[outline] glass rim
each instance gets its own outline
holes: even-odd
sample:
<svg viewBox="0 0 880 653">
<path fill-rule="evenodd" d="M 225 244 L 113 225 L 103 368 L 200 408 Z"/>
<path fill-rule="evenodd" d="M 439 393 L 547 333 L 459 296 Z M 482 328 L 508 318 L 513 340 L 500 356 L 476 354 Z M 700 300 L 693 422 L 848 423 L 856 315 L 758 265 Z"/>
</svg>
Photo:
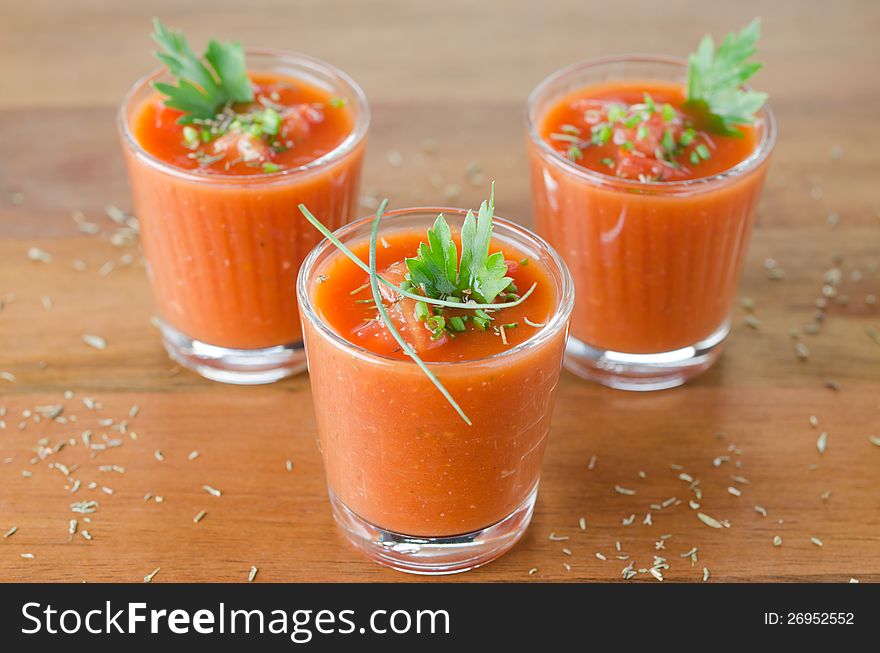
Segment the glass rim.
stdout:
<svg viewBox="0 0 880 653">
<path fill-rule="evenodd" d="M 574 305 L 574 282 L 569 269 L 562 258 L 550 244 L 541 237 L 517 223 L 493 216 L 493 237 L 498 237 L 498 228 L 505 233 L 500 235 L 514 236 L 529 241 L 548 256 L 560 279 L 560 287 L 554 312 L 545 325 L 532 336 L 511 348 L 491 355 L 457 361 L 424 361 L 430 367 L 437 366 L 446 368 L 497 361 L 544 344 L 566 326 Z M 346 339 L 317 315 L 308 290 L 308 280 L 319 257 L 330 248 L 337 249 L 328 239 L 323 238 L 312 250 L 303 262 L 299 270 L 296 287 L 300 308 L 301 319 L 308 319 L 321 334 L 337 346 L 362 359 L 391 364 L 416 365 L 409 357 L 403 359 L 373 352 Z M 469 210 L 452 207 L 435 207 L 422 206 L 396 209 L 383 213 L 382 223 L 419 214 L 436 217 L 439 213 L 464 217 Z M 370 215 L 358 219 L 334 231 L 333 235 L 340 239 L 359 228 L 371 223 L 376 216 Z M 547 271 L 553 277 L 554 268 Z"/>
<path fill-rule="evenodd" d="M 352 90 L 358 108 L 353 130 L 336 147 L 323 155 L 302 165 L 273 172 L 246 175 L 214 174 L 207 175 L 184 169 L 162 160 L 149 152 L 135 138 L 126 115 L 135 96 L 152 82 L 168 72 L 167 66 L 159 66 L 137 79 L 124 96 L 117 114 L 118 129 L 125 143 L 135 155 L 150 165 L 168 174 L 203 183 L 247 184 L 257 182 L 274 183 L 303 175 L 336 162 L 351 152 L 364 140 L 371 121 L 371 114 L 365 93 L 353 78 L 337 67 L 320 59 L 297 52 L 274 48 L 256 48 L 244 48 L 245 57 L 259 57 L 274 58 L 292 63 L 301 63 L 314 70 L 328 74 L 339 79 Z"/>
<path fill-rule="evenodd" d="M 686 68 L 688 61 L 679 57 L 664 55 L 634 53 L 603 56 L 574 63 L 559 69 L 547 76 L 533 89 L 528 98 L 525 120 L 530 140 L 540 151 L 543 156 L 559 167 L 597 186 L 630 191 L 637 190 L 644 192 L 668 192 L 700 190 L 734 180 L 754 170 L 767 159 L 775 144 L 777 132 L 776 118 L 769 104 L 765 102 L 758 115 L 765 125 L 760 140 L 750 155 L 732 167 L 710 176 L 678 181 L 645 181 L 625 179 L 580 166 L 565 157 L 542 138 L 538 130 L 538 118 L 535 114 L 536 106 L 553 84 L 582 71 L 613 64 L 630 63 L 660 64 L 678 68 Z"/>
</svg>

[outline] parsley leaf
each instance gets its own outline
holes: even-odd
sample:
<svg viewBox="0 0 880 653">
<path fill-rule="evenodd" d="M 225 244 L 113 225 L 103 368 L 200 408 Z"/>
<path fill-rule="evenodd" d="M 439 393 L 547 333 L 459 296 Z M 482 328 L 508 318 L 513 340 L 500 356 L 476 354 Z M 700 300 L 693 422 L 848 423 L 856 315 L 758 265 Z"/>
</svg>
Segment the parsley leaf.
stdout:
<svg viewBox="0 0 880 653">
<path fill-rule="evenodd" d="M 185 112 L 178 122 L 182 124 L 192 123 L 194 119 L 212 119 L 227 102 L 253 102 L 253 90 L 246 71 L 244 55 L 241 45 L 234 42 L 221 43 L 215 40 L 209 42 L 204 58 L 209 66 L 196 56 L 189 46 L 183 33 L 167 29 L 158 19 L 154 19 L 154 29 L 153 38 L 163 51 L 155 53 L 156 57 L 166 65 L 172 75 L 178 79 L 177 85 L 159 82 L 153 84 L 154 88 L 167 97 L 165 104 L 170 107 Z"/>
<path fill-rule="evenodd" d="M 451 230 L 441 213 L 437 218 L 432 229 L 427 229 L 428 243 L 420 242 L 417 258 L 406 258 L 406 264 L 410 274 L 411 281 L 414 285 L 422 288 L 429 296 L 434 297 L 453 295 L 458 289 L 458 273 L 457 269 L 458 259 L 457 247 L 452 238 Z"/>
<path fill-rule="evenodd" d="M 494 213 L 494 183 L 488 201 L 482 202 L 477 217 L 474 219 L 473 211 L 469 211 L 464 221 L 461 232 L 462 244 L 462 251 L 459 276 L 459 291 L 469 291 L 481 303 L 490 303 L 511 284 L 512 279 L 506 276 L 508 270 L 502 251 L 489 255 L 489 248 L 492 231 L 492 220 Z"/>
<path fill-rule="evenodd" d="M 494 184 L 489 199 L 483 202 L 475 218 L 471 210 L 466 215 L 461 231 L 462 252 L 460 262 L 457 249 L 448 224 L 442 214 L 438 216 L 432 228 L 428 230 L 428 243 L 420 243 L 417 257 L 405 259 L 412 284 L 420 288 L 430 298 L 455 297 L 461 299 L 473 299 L 480 303 L 489 304 L 512 283 L 512 279 L 506 276 L 508 270 L 502 251 L 489 255 L 494 209 Z"/>
<path fill-rule="evenodd" d="M 756 46 L 760 33 L 760 19 L 756 18 L 738 33 L 729 33 L 716 50 L 712 37 L 708 35 L 703 38 L 696 52 L 689 54 L 687 93 L 687 105 L 705 114 L 709 128 L 718 133 L 730 136 L 742 136 L 741 132 L 734 125 L 752 124 L 756 113 L 766 101 L 768 94 L 743 88 L 743 84 L 762 68 L 760 63 L 747 61 L 757 52 Z"/>
</svg>

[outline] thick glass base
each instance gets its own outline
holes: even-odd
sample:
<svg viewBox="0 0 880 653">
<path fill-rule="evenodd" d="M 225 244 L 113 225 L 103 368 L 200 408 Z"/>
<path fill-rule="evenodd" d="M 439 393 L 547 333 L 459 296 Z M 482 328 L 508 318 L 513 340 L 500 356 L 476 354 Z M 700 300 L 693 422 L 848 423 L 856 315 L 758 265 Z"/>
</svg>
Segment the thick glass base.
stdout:
<svg viewBox="0 0 880 653">
<path fill-rule="evenodd" d="M 184 367 L 192 370 L 210 380 L 232 384 L 247 385 L 271 383 L 305 370 L 307 366 L 305 353 L 302 342 L 259 349 L 233 349 L 208 344 L 192 339 L 165 323 L 160 321 L 160 329 L 165 347 L 170 357 Z"/>
<path fill-rule="evenodd" d="M 364 520 L 350 510 L 333 492 L 329 491 L 334 516 L 347 539 L 370 559 L 399 571 L 423 575 L 440 575 L 460 573 L 489 563 L 511 549 L 524 533 L 531 519 L 538 491 L 537 484 L 525 501 L 509 516 L 494 524 L 480 530 L 455 536 L 439 537 L 409 536 L 385 530 Z"/>
<path fill-rule="evenodd" d="M 727 320 L 722 326 L 707 338 L 691 346 L 671 351 L 651 354 L 631 354 L 596 348 L 570 336 L 567 345 L 564 362 L 565 368 L 578 376 L 613 388 L 634 391 L 649 391 L 667 389 L 681 385 L 709 368 L 720 356 L 723 346 L 723 342 L 730 330 L 730 324 Z"/>
</svg>

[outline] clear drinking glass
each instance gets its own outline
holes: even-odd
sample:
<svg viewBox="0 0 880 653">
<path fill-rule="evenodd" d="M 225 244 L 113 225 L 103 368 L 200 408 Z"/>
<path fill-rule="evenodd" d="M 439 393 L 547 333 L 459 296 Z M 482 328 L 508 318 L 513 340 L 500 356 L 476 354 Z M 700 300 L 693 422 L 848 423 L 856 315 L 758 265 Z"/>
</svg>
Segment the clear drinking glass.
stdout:
<svg viewBox="0 0 880 653">
<path fill-rule="evenodd" d="M 458 573 L 489 562 L 511 548 L 527 528 L 534 506 L 573 301 L 573 282 L 565 264 L 546 242 L 516 224 L 495 218 L 494 242 L 511 246 L 529 258 L 529 265 L 542 265 L 557 298 L 551 319 L 532 338 L 504 352 L 470 361 L 427 363 L 474 423 L 468 427 L 413 361 L 386 357 L 352 344 L 329 326 L 311 299 L 326 262 L 341 253 L 325 240 L 304 261 L 297 284 L 316 417 L 333 514 L 349 541 L 373 560 L 402 571 L 424 574 Z M 424 235 L 441 211 L 454 231 L 460 229 L 466 210 L 414 207 L 385 214 L 381 234 L 387 238 L 397 230 Z M 344 244 L 363 243 L 369 236 L 372 217 L 355 222 L 335 232 Z"/>
<path fill-rule="evenodd" d="M 578 166 L 554 150 L 539 134 L 541 120 L 549 109 L 576 90 L 609 81 L 657 81 L 686 83 L 687 65 L 680 59 L 656 56 L 627 55 L 603 58 L 573 65 L 549 76 L 530 95 L 527 112 L 528 145 L 536 229 L 557 249 L 572 270 L 577 294 L 564 366 L 579 376 L 613 387 L 630 390 L 653 390 L 677 386 L 704 370 L 717 360 L 729 328 L 729 316 L 752 224 L 776 136 L 775 118 L 767 105 L 759 112 L 756 123 L 758 144 L 750 157 L 719 175 L 678 182 L 645 182 L 623 179 Z"/>
<path fill-rule="evenodd" d="M 173 359 L 209 379 L 230 383 L 251 384 L 271 382 L 306 369 L 300 321 L 294 290 L 299 266 L 321 238 L 296 209 L 300 202 L 308 204 L 336 228 L 350 221 L 355 215 L 365 141 L 370 115 L 364 93 L 352 79 L 331 65 L 300 54 L 264 49 L 247 49 L 245 55 L 250 73 L 275 73 L 310 83 L 346 100 L 355 120 L 352 132 L 333 150 L 308 164 L 271 173 L 240 176 L 217 174 L 205 175 L 176 167 L 151 155 L 137 141 L 130 125 L 140 104 L 154 93 L 152 81 L 170 81 L 166 69 L 157 70 L 136 82 L 122 103 L 118 124 L 154 295 L 157 303 L 164 346 Z"/>
</svg>

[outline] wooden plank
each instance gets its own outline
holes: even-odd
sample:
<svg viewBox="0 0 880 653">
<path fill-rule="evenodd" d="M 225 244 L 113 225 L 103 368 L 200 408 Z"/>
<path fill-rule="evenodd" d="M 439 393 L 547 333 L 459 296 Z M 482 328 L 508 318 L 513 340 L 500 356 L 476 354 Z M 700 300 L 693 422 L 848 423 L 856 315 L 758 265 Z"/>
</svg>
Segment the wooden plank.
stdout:
<svg viewBox="0 0 880 653">
<path fill-rule="evenodd" d="M 744 23 L 759 5 L 720 7 L 708 18 L 690 2 L 664 3 L 664 15 L 642 2 L 638 22 L 622 11 L 595 21 L 597 3 L 561 2 L 549 13 L 537 3 L 385 3 L 368 11 L 356 3 L 318 2 L 217 9 L 212 2 L 210 22 L 196 5 L 169 3 L 148 9 L 97 0 L 72 8 L 33 1 L 0 20 L 0 65 L 6 81 L 0 111 L 0 370 L 14 374 L 15 383 L 0 379 L 0 405 L 7 410 L 0 436 L 0 534 L 17 525 L 18 532 L 0 541 L 0 581 L 136 581 L 161 566 L 155 581 L 244 581 L 252 564 L 260 568 L 258 580 L 413 580 L 367 562 L 341 541 L 331 519 L 305 375 L 259 389 L 226 387 L 180 371 L 168 360 L 149 321 L 153 305 L 138 248 L 110 245 L 104 205 L 131 206 L 115 137 L 114 104 L 134 77 L 148 67 L 147 17 L 155 12 L 201 41 L 209 34 L 311 52 L 340 64 L 364 83 L 375 111 L 364 186 L 397 204 L 476 204 L 486 187 L 469 183 L 465 172 L 472 161 L 499 185 L 499 214 L 531 223 L 522 129 L 523 102 L 532 85 L 558 65 L 600 53 L 633 50 L 685 52 L 698 35 Z M 763 87 L 770 90 L 780 123 L 780 139 L 744 274 L 741 295 L 753 298 L 761 327 L 749 329 L 738 306 L 727 352 L 716 367 L 684 389 L 645 395 L 621 394 L 563 374 L 535 520 L 522 542 L 506 557 L 455 581 L 617 580 L 623 566 L 650 567 L 654 553 L 669 558 L 668 580 L 699 581 L 706 565 L 713 580 L 880 581 L 880 451 L 867 437 L 880 432 L 880 348 L 866 330 L 880 327 L 880 310 L 865 299 L 880 296 L 880 219 L 872 181 L 880 172 L 880 162 L 855 124 L 880 111 L 880 92 L 864 82 L 880 62 L 880 45 L 873 36 L 880 10 L 875 2 L 807 3 L 775 3 L 761 8 L 765 23 Z M 811 321 L 823 276 L 841 254 L 847 305 L 832 304 L 819 335 L 804 337 L 810 358 L 798 361 L 788 332 Z M 700 480 L 702 511 L 732 526 L 713 530 L 696 518 L 682 471 Z M 22 418 L 23 411 L 62 402 L 67 424 Z M 31 465 L 42 438 L 51 446 L 75 436 L 79 442 Z M 76 209 L 101 226 L 105 235 L 85 236 L 70 217 Z M 69 510 L 73 500 L 99 500 L 91 524 Z M 79 438 L 86 428 L 98 444 L 119 438 L 121 446 L 90 453 Z M 785 280 L 769 281 L 763 266 L 768 257 L 785 269 Z M 28 248 L 39 246 L 54 257 L 49 265 L 27 259 Z M 98 352 L 81 341 L 86 332 L 105 337 L 108 348 Z M 117 433 L 99 419 L 129 420 L 128 433 Z M 70 517 L 94 539 L 67 535 Z M 821 431 L 830 433 L 824 456 L 815 447 Z M 83 485 L 71 495 L 64 467 Z M 684 502 L 658 510 L 648 507 L 672 497 Z M 92 397 L 103 407 L 88 411 L 82 397 Z M 837 229 L 826 224 L 830 211 L 841 215 Z M 390 151 L 401 153 L 403 166 L 391 166 Z M 636 496 L 619 495 L 614 485 L 635 489 Z M 204 483 L 223 490 L 220 498 L 206 493 Z M 89 83 L 64 71 L 89 71 Z M 426 152 L 424 140 L 436 139 L 437 152 Z M 698 547 L 697 564 L 681 554 Z M 98 271 L 110 260 L 115 268 L 104 277 Z M 106 465 L 125 467 L 125 473 L 99 470 Z M 46 68 L 50 55 L 66 64 Z"/>
</svg>

